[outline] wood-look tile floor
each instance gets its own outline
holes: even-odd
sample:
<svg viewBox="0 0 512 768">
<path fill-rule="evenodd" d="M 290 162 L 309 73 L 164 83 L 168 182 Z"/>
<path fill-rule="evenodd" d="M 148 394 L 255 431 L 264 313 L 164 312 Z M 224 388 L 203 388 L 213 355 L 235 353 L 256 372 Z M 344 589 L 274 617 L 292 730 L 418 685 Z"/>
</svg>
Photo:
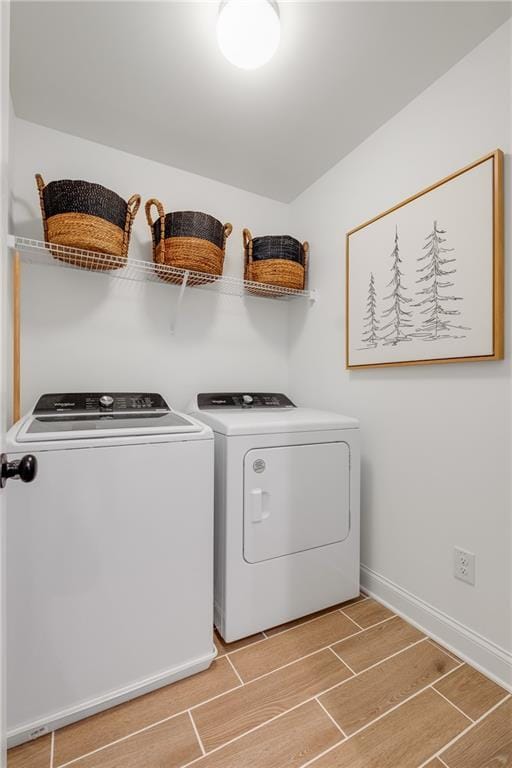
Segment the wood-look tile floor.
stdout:
<svg viewBox="0 0 512 768">
<path fill-rule="evenodd" d="M 76 768 L 210 768 L 340 768 L 512 768 L 512 696 L 373 599 L 363 597 L 228 645 L 215 635 L 218 656 L 208 670 L 8 751 L 8 768 L 59 768 L 70 765 Z"/>
</svg>

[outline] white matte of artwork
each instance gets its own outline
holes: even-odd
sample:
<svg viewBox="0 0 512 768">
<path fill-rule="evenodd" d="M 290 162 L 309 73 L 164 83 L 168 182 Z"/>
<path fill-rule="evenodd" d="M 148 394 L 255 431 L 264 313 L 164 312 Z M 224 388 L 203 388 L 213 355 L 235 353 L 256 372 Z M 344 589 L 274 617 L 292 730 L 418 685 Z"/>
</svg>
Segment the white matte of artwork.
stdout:
<svg viewBox="0 0 512 768">
<path fill-rule="evenodd" d="M 347 235 L 347 276 L 348 366 L 387 364 L 494 355 L 494 213 L 493 198 L 495 157 L 490 157 L 348 234 Z"/>
</svg>

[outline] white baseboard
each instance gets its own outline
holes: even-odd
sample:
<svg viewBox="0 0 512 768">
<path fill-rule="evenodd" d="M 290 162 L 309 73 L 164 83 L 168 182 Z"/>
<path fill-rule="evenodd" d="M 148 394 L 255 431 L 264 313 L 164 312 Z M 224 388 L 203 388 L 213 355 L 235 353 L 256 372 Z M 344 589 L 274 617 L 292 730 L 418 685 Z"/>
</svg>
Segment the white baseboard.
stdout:
<svg viewBox="0 0 512 768">
<path fill-rule="evenodd" d="M 494 643 L 386 578 L 366 566 L 361 565 L 361 586 L 370 595 L 453 652 L 458 656 L 507 689 L 512 692 L 512 653 Z"/>
<path fill-rule="evenodd" d="M 115 706 L 191 675 L 207 669 L 217 655 L 217 650 L 215 646 L 210 653 L 203 657 L 194 659 L 187 663 L 168 670 L 161 674 L 143 680 L 119 690 L 110 692 L 105 695 L 60 712 L 53 713 L 44 719 L 8 730 L 7 735 L 7 746 L 10 748 L 95 714 L 111 707 Z"/>
</svg>

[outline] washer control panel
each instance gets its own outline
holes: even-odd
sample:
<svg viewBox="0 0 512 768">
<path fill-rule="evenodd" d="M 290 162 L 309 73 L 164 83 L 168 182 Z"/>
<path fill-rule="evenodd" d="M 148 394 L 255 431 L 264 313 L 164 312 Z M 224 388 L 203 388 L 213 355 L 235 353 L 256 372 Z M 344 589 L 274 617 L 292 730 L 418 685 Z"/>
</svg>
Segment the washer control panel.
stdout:
<svg viewBox="0 0 512 768">
<path fill-rule="evenodd" d="M 297 406 L 285 395 L 281 393 L 267 393 L 240 392 L 236 393 L 200 393 L 197 397 L 198 410 L 254 408 L 292 408 Z"/>
<path fill-rule="evenodd" d="M 71 393 L 46 394 L 40 397 L 34 409 L 34 415 L 57 416 L 68 413 L 72 416 L 83 414 L 92 416 L 108 413 L 121 413 L 130 415 L 169 412 L 169 407 L 161 395 L 154 393 L 101 393 Z"/>
</svg>

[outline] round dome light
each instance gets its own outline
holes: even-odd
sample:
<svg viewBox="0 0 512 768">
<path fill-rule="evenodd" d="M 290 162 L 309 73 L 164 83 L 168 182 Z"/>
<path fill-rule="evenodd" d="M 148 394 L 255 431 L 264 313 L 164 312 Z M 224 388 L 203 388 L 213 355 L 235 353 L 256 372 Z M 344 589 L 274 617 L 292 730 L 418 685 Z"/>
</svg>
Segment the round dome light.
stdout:
<svg viewBox="0 0 512 768">
<path fill-rule="evenodd" d="M 254 69 L 261 66 L 270 60 L 277 50 L 280 39 L 280 22 L 277 4 L 269 0 L 227 0 L 221 4 L 217 25 L 217 36 L 220 49 L 224 56 L 233 64 L 244 69 Z"/>
</svg>

